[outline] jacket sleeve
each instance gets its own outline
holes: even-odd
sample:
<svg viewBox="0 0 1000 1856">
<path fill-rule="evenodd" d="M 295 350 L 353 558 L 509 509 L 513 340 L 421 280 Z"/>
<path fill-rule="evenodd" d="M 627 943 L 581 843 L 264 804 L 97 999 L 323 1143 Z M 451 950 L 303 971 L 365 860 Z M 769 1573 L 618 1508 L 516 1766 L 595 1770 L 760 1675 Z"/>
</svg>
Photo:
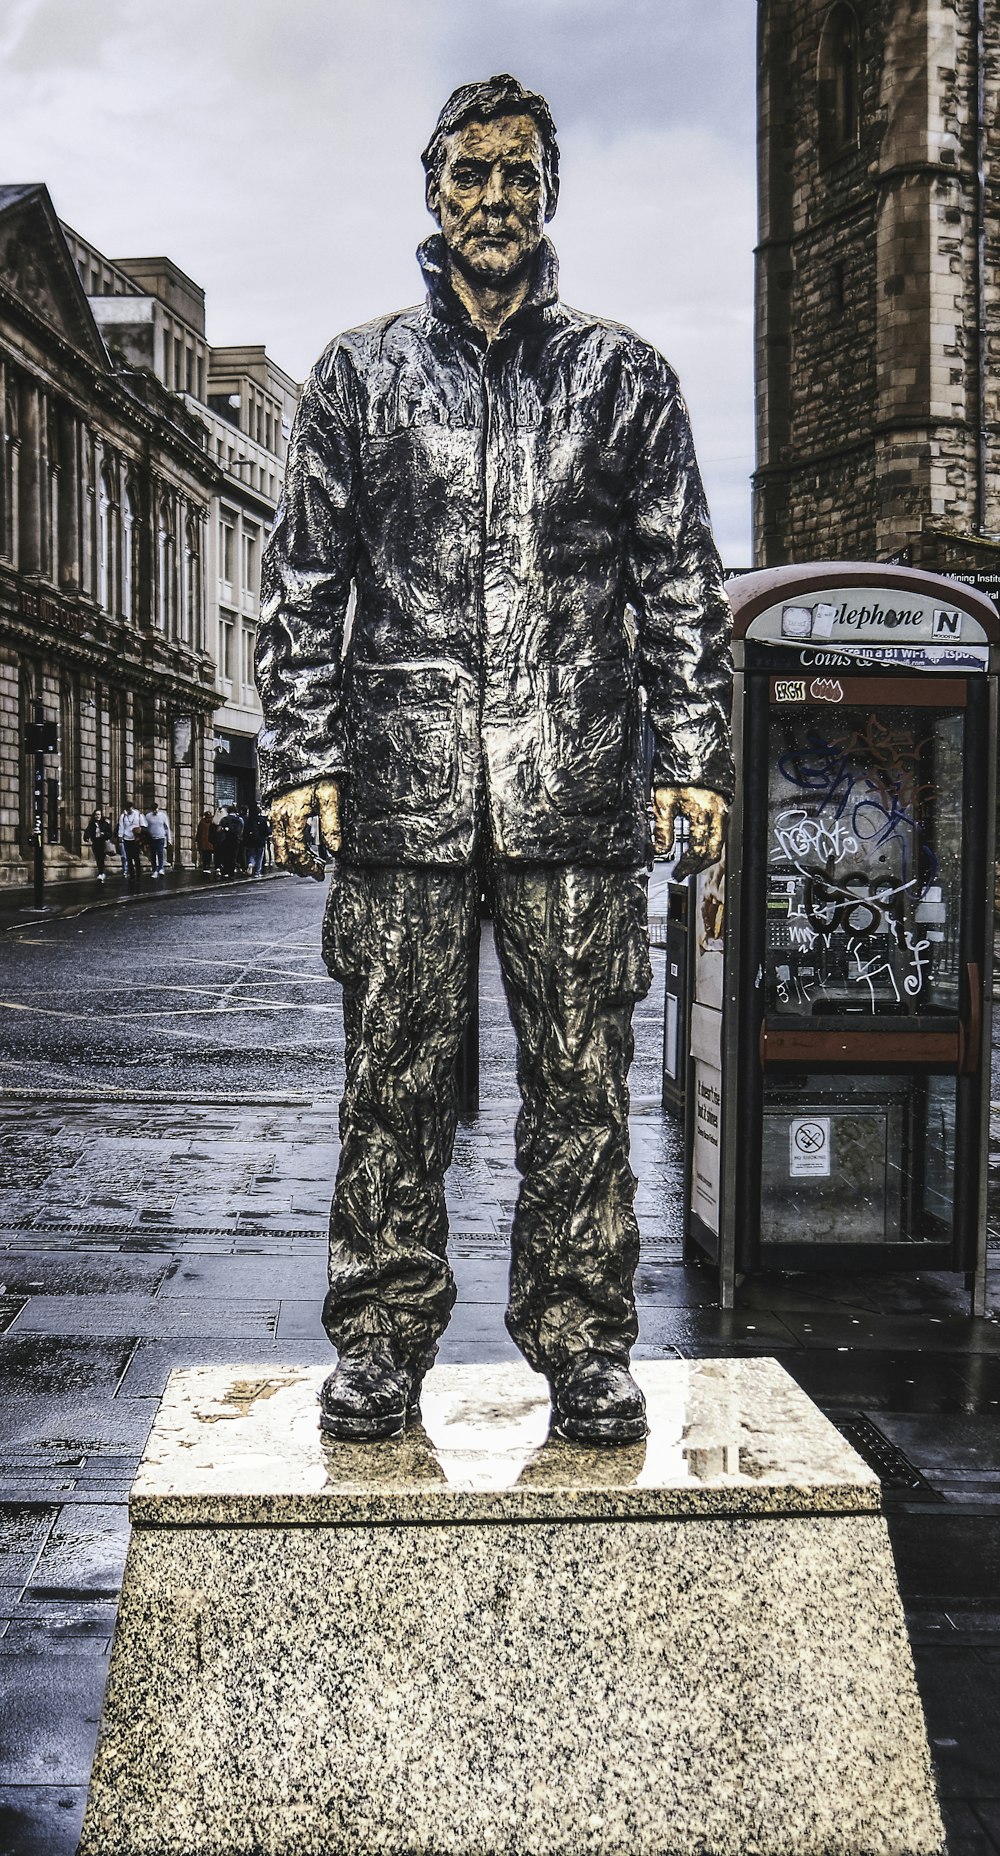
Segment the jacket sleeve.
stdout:
<svg viewBox="0 0 1000 1856">
<path fill-rule="evenodd" d="M 734 782 L 730 729 L 732 698 L 731 617 L 686 410 L 674 375 L 657 355 L 658 373 L 648 384 L 642 441 L 634 470 L 628 550 L 629 596 L 637 615 L 640 666 L 655 743 L 652 785 L 700 786 L 732 797 Z"/>
<path fill-rule="evenodd" d="M 342 688 L 344 631 L 354 567 L 356 458 L 355 430 L 336 346 L 321 358 L 303 391 L 290 439 L 283 496 L 262 563 L 261 608 L 254 667 L 265 720 L 257 742 L 262 796 L 266 800 L 282 791 L 343 772 L 345 764 Z"/>
</svg>

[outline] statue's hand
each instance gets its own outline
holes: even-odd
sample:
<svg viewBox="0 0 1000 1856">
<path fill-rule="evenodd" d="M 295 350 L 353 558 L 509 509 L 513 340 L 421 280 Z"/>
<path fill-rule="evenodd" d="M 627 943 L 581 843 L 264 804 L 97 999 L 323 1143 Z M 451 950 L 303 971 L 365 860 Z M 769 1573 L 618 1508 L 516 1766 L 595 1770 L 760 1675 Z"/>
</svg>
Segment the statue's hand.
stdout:
<svg viewBox="0 0 1000 1856">
<path fill-rule="evenodd" d="M 729 804 L 722 795 L 709 789 L 657 786 L 653 793 L 654 829 L 654 848 L 657 855 L 668 856 L 673 846 L 679 817 L 684 815 L 690 826 L 689 843 L 674 872 L 675 879 L 680 880 L 717 862 L 722 852 Z"/>
<path fill-rule="evenodd" d="M 324 864 L 315 856 L 308 843 L 307 830 L 309 818 L 318 815 L 323 841 L 328 851 L 335 854 L 341 849 L 340 795 L 338 781 L 328 779 L 299 787 L 277 796 L 269 806 L 276 863 L 298 874 L 322 881 L 326 873 Z"/>
</svg>

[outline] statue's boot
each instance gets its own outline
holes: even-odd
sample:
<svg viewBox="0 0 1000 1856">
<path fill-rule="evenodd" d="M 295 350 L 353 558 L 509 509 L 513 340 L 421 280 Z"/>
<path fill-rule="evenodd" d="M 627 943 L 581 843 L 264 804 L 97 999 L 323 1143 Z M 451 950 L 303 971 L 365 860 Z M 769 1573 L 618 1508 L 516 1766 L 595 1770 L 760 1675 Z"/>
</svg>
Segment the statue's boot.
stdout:
<svg viewBox="0 0 1000 1856">
<path fill-rule="evenodd" d="M 614 1445 L 637 1441 L 647 1434 L 645 1398 L 624 1361 L 596 1352 L 586 1352 L 571 1361 L 551 1377 L 550 1384 L 555 1430 L 566 1438 L 587 1444 Z"/>
<path fill-rule="evenodd" d="M 375 1335 L 358 1342 L 342 1352 L 337 1366 L 324 1383 L 319 1393 L 321 1429 L 328 1435 L 350 1441 L 368 1441 L 398 1435 L 407 1423 L 419 1419 L 423 1368 L 401 1358 L 390 1340 Z"/>
</svg>

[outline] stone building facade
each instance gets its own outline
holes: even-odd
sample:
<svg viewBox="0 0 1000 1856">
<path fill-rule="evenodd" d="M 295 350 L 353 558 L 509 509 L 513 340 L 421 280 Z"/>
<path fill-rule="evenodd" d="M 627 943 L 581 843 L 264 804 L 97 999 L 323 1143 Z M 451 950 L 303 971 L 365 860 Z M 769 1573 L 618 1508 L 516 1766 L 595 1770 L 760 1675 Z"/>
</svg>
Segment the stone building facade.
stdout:
<svg viewBox="0 0 1000 1856">
<path fill-rule="evenodd" d="M 807 559 L 896 557 L 940 571 L 995 573 L 1000 561 L 1000 8 L 979 0 L 759 0 L 759 136 L 760 236 L 757 259 L 758 467 L 755 478 L 755 558 L 760 566 Z"/>
<path fill-rule="evenodd" d="M 217 799 L 222 803 L 236 803 L 242 809 L 256 797 L 256 738 L 262 718 L 253 672 L 255 636 L 259 610 L 261 556 L 274 517 L 298 389 L 261 346 L 213 347 L 210 353 L 207 420 L 211 446 L 223 479 L 213 506 L 210 545 L 210 616 L 219 684 L 225 701 L 215 717 Z"/>
<path fill-rule="evenodd" d="M 206 557 L 207 645 L 215 666 L 220 703 L 214 717 L 213 752 L 216 803 L 251 806 L 257 796 L 255 743 L 262 717 L 252 672 L 262 550 L 274 516 L 297 395 L 296 383 L 258 346 L 210 347 L 206 337 L 205 292 L 167 257 L 108 259 L 84 239 L 64 227 L 98 327 L 117 365 L 151 374 L 201 423 L 216 473 L 210 499 Z"/>
<path fill-rule="evenodd" d="M 179 850 L 190 860 L 195 820 L 214 795 L 213 714 L 219 700 L 208 640 L 205 568 L 212 498 L 218 475 L 203 423 L 147 369 L 117 366 L 102 338 L 66 238 L 44 185 L 0 188 L 0 407 L 3 411 L 3 457 L 0 469 L 0 884 L 27 883 L 33 862 L 32 760 L 25 752 L 25 725 L 37 715 L 58 726 L 58 747 L 45 761 L 44 845 L 49 877 L 81 875 L 92 869 L 82 837 L 87 818 L 98 803 L 115 818 L 127 796 L 148 807 L 155 797 L 171 814 Z"/>
</svg>

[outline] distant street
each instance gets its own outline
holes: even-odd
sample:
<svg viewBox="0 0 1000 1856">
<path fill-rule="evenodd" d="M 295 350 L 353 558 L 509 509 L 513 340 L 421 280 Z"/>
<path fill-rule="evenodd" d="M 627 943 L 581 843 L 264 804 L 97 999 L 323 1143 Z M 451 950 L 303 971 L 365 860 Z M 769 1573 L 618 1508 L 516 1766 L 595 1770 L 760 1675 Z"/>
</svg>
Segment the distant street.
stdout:
<svg viewBox="0 0 1000 1856">
<path fill-rule="evenodd" d="M 161 894 L 136 907 L 101 909 L 69 919 L 27 923 L 0 940 L 0 1086 L 15 1087 L 126 1089 L 172 1093 L 291 1091 L 309 1097 L 333 1092 L 341 1051 L 339 992 L 327 975 L 318 950 L 325 893 L 316 883 L 269 879 L 207 886 L 175 898 Z M 90 885 L 80 885 L 81 900 L 94 894 Z"/>
</svg>

